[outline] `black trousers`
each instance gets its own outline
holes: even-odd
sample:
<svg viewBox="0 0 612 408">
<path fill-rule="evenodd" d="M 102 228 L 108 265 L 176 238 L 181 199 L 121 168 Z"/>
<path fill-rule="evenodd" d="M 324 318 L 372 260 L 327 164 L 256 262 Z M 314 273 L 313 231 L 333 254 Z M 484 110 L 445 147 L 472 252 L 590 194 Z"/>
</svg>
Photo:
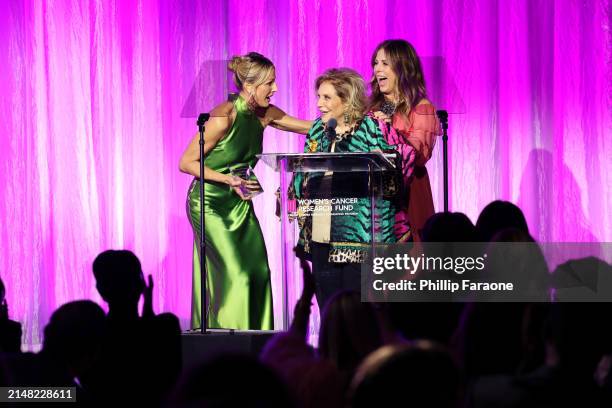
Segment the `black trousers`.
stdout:
<svg viewBox="0 0 612 408">
<path fill-rule="evenodd" d="M 330 245 L 313 242 L 311 242 L 312 270 L 315 283 L 317 303 L 321 312 L 329 299 L 337 292 L 343 290 L 352 290 L 360 292 L 361 286 L 361 264 L 357 263 L 332 263 L 328 262 L 329 256 Z"/>
</svg>

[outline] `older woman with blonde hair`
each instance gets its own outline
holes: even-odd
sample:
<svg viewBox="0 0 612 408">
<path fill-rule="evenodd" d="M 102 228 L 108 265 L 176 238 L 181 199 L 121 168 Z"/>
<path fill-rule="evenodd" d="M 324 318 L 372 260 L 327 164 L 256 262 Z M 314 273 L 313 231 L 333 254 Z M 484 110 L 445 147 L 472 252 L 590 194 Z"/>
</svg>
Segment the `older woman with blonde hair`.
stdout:
<svg viewBox="0 0 612 408">
<path fill-rule="evenodd" d="M 208 303 L 207 307 L 208 327 L 232 329 L 273 329 L 273 320 L 270 275 L 265 244 L 260 226 L 253 209 L 250 192 L 258 187 L 232 174 L 233 169 L 254 167 L 257 161 L 256 155 L 262 152 L 263 132 L 268 125 L 279 129 L 305 134 L 312 122 L 295 119 L 269 102 L 278 89 L 275 78 L 275 67 L 269 59 L 258 53 L 252 52 L 243 56 L 234 56 L 228 67 L 234 74 L 234 81 L 240 92 L 235 101 L 222 103 L 213 110 L 204 135 L 204 158 L 200 158 L 199 135 L 195 135 L 180 160 L 180 170 L 195 177 L 188 191 L 187 208 L 196 243 L 194 250 L 192 328 L 200 326 L 200 264 L 199 259 L 200 215 L 203 206 L 205 216 L 205 237 Z M 202 207 L 200 201 L 199 188 L 201 178 L 199 162 L 204 159 L 204 181 L 205 199 Z M 249 259 L 245 260 L 244 255 L 249 253 Z"/>
<path fill-rule="evenodd" d="M 366 179 L 361 175 L 353 173 L 311 174 L 307 176 L 299 174 L 294 178 L 293 187 L 297 198 L 321 198 L 342 197 L 354 199 L 352 214 L 338 214 L 331 210 L 315 211 L 311 217 L 302 217 L 299 245 L 312 258 L 317 300 L 320 307 L 337 291 L 343 289 L 360 290 L 361 263 L 366 259 L 368 246 L 372 241 L 371 230 L 372 214 Z M 363 78 L 353 70 L 345 68 L 327 70 L 316 81 L 317 105 L 321 115 L 309 130 L 304 152 L 367 152 L 381 150 L 393 150 L 392 146 L 386 142 L 376 121 L 363 113 L 366 107 L 365 84 Z M 393 231 L 395 208 L 391 201 L 382 198 L 376 202 L 377 242 L 395 242 Z M 329 132 L 328 125 L 332 120 L 338 123 L 334 133 Z"/>
</svg>

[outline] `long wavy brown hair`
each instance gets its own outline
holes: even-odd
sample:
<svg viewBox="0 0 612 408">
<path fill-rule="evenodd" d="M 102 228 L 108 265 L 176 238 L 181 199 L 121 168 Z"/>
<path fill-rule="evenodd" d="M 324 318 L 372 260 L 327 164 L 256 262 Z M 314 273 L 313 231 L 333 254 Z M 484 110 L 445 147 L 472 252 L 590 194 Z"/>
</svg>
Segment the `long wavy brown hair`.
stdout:
<svg viewBox="0 0 612 408">
<path fill-rule="evenodd" d="M 386 40 L 377 46 L 371 58 L 371 65 L 374 67 L 377 54 L 383 48 L 387 60 L 397 77 L 398 85 L 399 102 L 396 108 L 396 111 L 406 114 L 423 99 L 427 97 L 424 75 L 421 62 L 414 48 L 408 41 L 401 40 Z M 372 91 L 370 98 L 368 110 L 376 110 L 384 101 L 384 96 L 381 92 L 375 75 L 374 73 L 370 82 Z"/>
</svg>

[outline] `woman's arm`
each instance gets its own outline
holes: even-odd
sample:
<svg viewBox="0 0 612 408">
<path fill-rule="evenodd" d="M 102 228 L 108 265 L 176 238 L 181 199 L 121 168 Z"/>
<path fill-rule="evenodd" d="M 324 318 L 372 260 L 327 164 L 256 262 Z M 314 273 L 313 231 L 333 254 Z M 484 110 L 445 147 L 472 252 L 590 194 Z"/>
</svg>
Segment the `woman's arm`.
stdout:
<svg viewBox="0 0 612 408">
<path fill-rule="evenodd" d="M 410 112 L 408 120 L 404 127 L 401 126 L 397 127 L 407 140 L 414 148 L 416 152 L 416 164 L 423 167 L 427 161 L 431 158 L 436 136 L 440 133 L 440 126 L 437 118 L 435 109 L 429 101 L 423 100 Z M 395 119 L 393 124 L 396 125 Z"/>
<path fill-rule="evenodd" d="M 179 168 L 181 172 L 192 175 L 197 178 L 200 178 L 200 155 L 199 142 L 200 136 L 197 132 L 180 159 Z M 212 150 L 225 134 L 229 127 L 230 118 L 226 117 L 213 117 L 208 122 L 205 130 L 204 139 L 204 154 L 205 156 Z M 230 176 L 215 171 L 205 166 L 204 169 L 204 179 L 207 180 L 229 184 Z"/>
<path fill-rule="evenodd" d="M 204 155 L 206 156 L 216 145 L 226 133 L 231 125 L 231 115 L 225 115 L 223 116 L 213 116 L 207 124 L 204 136 Z M 200 178 L 200 151 L 199 144 L 200 136 L 198 132 L 192 139 L 186 150 L 181 157 L 179 164 L 179 168 L 181 172 L 192 175 L 197 178 Z M 204 180 L 223 183 L 235 188 L 234 191 L 243 199 L 247 199 L 237 187 L 241 186 L 245 181 L 237 177 L 218 172 L 204 165 Z"/>
<path fill-rule="evenodd" d="M 288 115 L 283 111 L 272 104 L 268 109 L 267 113 L 270 119 L 269 125 L 277 129 L 306 135 L 312 126 L 314 121 L 298 119 Z"/>
<path fill-rule="evenodd" d="M 295 247 L 294 251 L 300 262 L 303 276 L 303 287 L 301 296 L 296 305 L 294 311 L 294 317 L 289 332 L 306 341 L 307 337 L 308 327 L 311 309 L 312 299 L 315 294 L 315 284 L 310 265 L 305 259 L 305 255 L 302 248 Z"/>
</svg>

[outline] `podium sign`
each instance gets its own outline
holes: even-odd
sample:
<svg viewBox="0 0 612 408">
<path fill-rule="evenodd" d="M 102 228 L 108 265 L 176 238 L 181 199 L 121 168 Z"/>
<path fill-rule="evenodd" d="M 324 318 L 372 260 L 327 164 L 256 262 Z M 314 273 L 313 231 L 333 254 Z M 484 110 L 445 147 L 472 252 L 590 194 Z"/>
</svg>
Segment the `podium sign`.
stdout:
<svg viewBox="0 0 612 408">
<path fill-rule="evenodd" d="M 279 173 L 280 189 L 280 208 L 282 272 L 282 285 L 283 329 L 288 329 L 292 318 L 294 306 L 301 293 L 302 277 L 298 262 L 292 249 L 299 243 L 309 250 L 309 240 L 322 243 L 333 241 L 334 235 L 352 225 L 357 225 L 359 230 L 350 232 L 363 238 L 357 251 L 350 250 L 348 256 L 359 258 L 374 256 L 375 244 L 381 242 L 381 226 L 379 222 L 379 213 L 384 206 L 384 185 L 389 176 L 396 173 L 395 154 L 376 152 L 317 153 L 268 153 L 258 155 L 259 159 Z M 366 225 L 354 223 L 356 219 L 367 220 Z"/>
</svg>

